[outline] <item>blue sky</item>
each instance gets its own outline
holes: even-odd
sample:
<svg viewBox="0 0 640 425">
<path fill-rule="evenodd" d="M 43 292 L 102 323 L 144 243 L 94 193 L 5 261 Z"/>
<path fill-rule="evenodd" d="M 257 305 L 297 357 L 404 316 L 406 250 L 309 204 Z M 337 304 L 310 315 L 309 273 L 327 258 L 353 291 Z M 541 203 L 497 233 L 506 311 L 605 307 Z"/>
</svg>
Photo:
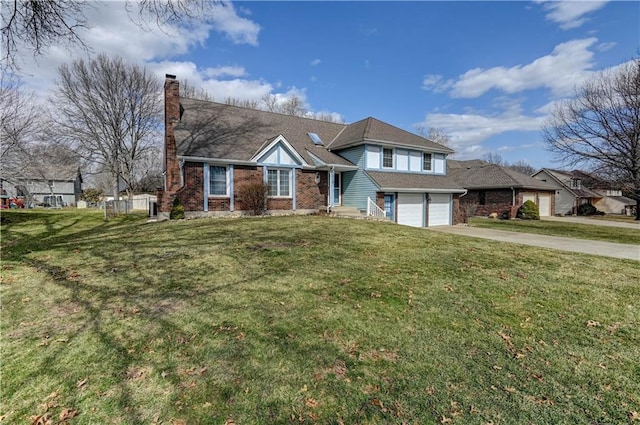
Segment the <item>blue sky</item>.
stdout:
<svg viewBox="0 0 640 425">
<path fill-rule="evenodd" d="M 160 76 L 169 73 L 209 91 L 216 101 L 231 97 L 259 100 L 268 93 L 282 100 L 294 94 L 302 98 L 310 111 L 332 113 L 350 123 L 371 116 L 413 132 L 417 125 L 440 128 L 451 136 L 457 159 L 479 158 L 492 151 L 511 163 L 522 159 L 535 167 L 556 166 L 543 144 L 538 130 L 555 102 L 571 95 L 574 86 L 600 70 L 619 65 L 640 53 L 640 3 L 595 1 L 475 2 L 263 2 L 231 2 L 213 9 L 205 22 L 191 27 L 145 32 L 129 22 L 122 2 L 96 3 L 88 18 L 90 26 L 85 34 L 95 53 L 115 54 L 146 65 Z M 37 63 L 26 58 L 27 84 L 44 92 L 53 85 L 56 66 L 82 53 L 53 48 Z"/>
</svg>

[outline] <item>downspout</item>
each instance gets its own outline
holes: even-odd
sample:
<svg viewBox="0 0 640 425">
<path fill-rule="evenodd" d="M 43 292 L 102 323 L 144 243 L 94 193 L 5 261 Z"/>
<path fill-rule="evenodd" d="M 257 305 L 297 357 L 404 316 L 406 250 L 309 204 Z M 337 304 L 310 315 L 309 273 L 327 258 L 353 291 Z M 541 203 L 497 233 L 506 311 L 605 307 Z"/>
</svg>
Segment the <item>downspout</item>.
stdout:
<svg viewBox="0 0 640 425">
<path fill-rule="evenodd" d="M 514 187 L 511 187 L 512 193 L 512 207 L 509 212 L 509 219 L 515 218 L 516 217 L 511 217 L 512 213 L 512 210 L 515 209 L 516 204 L 516 193 Z"/>
<path fill-rule="evenodd" d="M 465 209 L 462 211 L 463 215 L 463 222 L 464 224 L 468 224 L 468 214 L 466 209 Z M 463 197 L 468 194 L 468 189 L 465 189 L 463 193 L 459 196 L 459 200 Z M 460 201 L 458 205 L 459 211 L 460 209 Z M 453 201 L 452 203 L 452 208 L 453 206 Z"/>
</svg>

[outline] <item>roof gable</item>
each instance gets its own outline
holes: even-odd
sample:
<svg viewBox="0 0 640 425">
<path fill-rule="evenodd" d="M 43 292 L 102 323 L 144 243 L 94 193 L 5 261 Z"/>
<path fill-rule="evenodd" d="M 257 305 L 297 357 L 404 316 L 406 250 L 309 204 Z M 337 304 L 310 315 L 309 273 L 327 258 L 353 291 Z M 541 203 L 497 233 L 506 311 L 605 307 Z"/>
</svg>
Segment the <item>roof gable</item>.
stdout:
<svg viewBox="0 0 640 425">
<path fill-rule="evenodd" d="M 292 147 L 282 135 L 279 135 L 263 149 L 262 149 L 250 160 L 260 164 L 281 165 L 285 165 L 289 166 L 296 165 L 298 166 L 307 165 L 305 161 Z"/>
</svg>

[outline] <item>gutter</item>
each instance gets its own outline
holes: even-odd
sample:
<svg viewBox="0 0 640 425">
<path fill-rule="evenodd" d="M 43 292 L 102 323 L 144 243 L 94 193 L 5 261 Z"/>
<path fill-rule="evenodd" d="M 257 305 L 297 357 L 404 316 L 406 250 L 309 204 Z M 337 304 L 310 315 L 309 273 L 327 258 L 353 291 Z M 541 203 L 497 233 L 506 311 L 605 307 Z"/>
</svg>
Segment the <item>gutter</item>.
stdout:
<svg viewBox="0 0 640 425">
<path fill-rule="evenodd" d="M 380 187 L 380 191 L 391 192 L 416 193 L 462 193 L 466 194 L 468 190 L 462 189 L 441 189 L 419 188 L 408 188 Z"/>
</svg>

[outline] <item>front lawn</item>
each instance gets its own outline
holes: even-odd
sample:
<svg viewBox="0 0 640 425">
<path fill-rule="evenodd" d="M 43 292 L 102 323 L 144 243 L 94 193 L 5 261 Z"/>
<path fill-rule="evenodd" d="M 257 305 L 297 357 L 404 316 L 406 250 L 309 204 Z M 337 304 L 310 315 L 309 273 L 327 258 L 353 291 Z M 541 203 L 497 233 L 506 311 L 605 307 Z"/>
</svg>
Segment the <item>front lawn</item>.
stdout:
<svg viewBox="0 0 640 425">
<path fill-rule="evenodd" d="M 565 237 L 629 244 L 640 245 L 640 230 L 616 227 L 594 225 L 544 220 L 504 220 L 490 219 L 482 217 L 473 217 L 469 219 L 469 224 L 474 227 L 489 228 L 500 230 Z"/>
<path fill-rule="evenodd" d="M 640 419 L 640 294 L 637 262 L 568 253 L 433 232 L 386 223 L 322 217 L 281 217 L 246 219 L 210 219 L 146 224 L 140 217 L 117 218 L 105 223 L 99 214 L 62 211 L 2 212 L 1 353 L 0 422 L 5 423 L 133 424 L 250 423 L 418 424 L 627 423 Z"/>
</svg>

